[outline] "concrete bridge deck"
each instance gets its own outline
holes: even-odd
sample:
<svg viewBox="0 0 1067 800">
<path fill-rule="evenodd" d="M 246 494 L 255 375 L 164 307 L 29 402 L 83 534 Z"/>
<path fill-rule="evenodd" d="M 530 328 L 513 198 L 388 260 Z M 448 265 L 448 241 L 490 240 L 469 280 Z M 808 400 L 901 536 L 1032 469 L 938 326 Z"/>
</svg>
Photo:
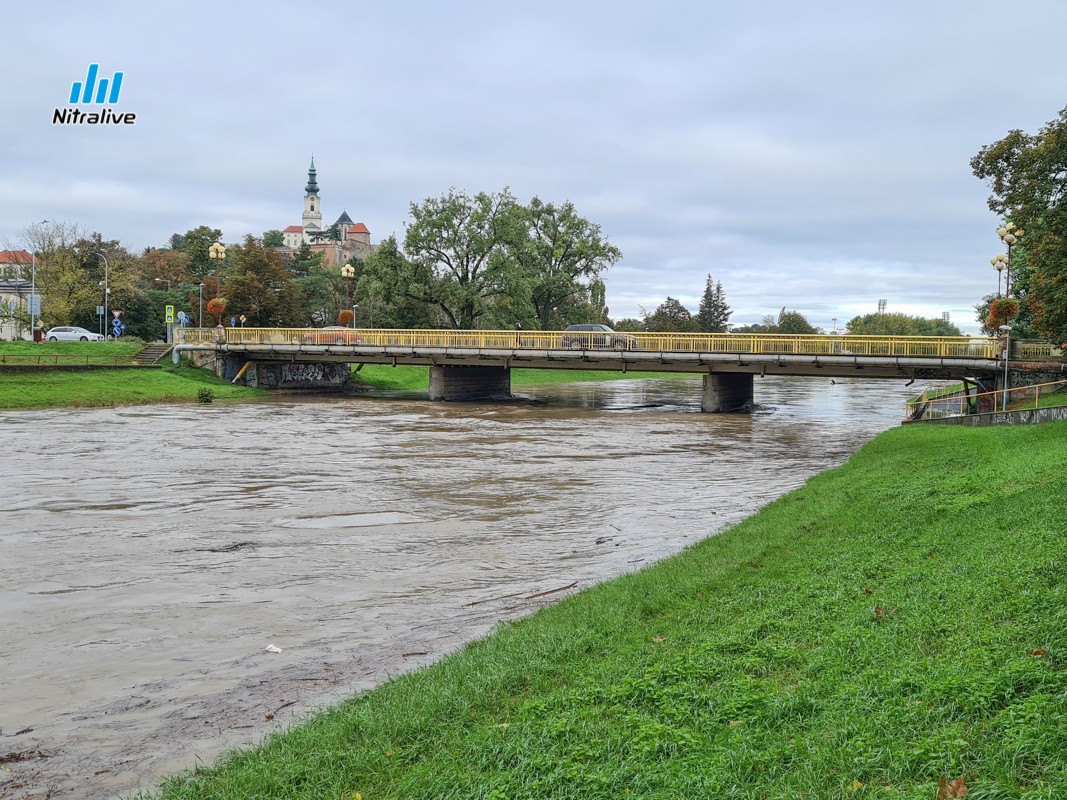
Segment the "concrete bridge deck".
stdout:
<svg viewBox="0 0 1067 800">
<path fill-rule="evenodd" d="M 695 373 L 705 375 L 705 410 L 720 410 L 752 402 L 752 375 L 780 375 L 922 379 L 995 378 L 1003 367 L 1003 345 L 998 339 L 985 337 L 878 337 L 835 335 L 705 334 L 348 329 L 342 328 L 300 329 L 226 328 L 219 342 L 215 329 L 187 329 L 179 333 L 177 352 L 211 350 L 219 357 L 259 363 L 306 364 L 357 363 L 417 365 L 431 367 L 431 399 L 469 399 L 508 391 L 510 379 L 504 380 L 510 368 L 567 369 Z M 1029 343 L 1034 352 L 1013 352 L 1013 356 L 1052 356 L 1048 343 Z M 448 387 L 453 378 L 466 384 L 464 390 L 451 393 Z"/>
</svg>

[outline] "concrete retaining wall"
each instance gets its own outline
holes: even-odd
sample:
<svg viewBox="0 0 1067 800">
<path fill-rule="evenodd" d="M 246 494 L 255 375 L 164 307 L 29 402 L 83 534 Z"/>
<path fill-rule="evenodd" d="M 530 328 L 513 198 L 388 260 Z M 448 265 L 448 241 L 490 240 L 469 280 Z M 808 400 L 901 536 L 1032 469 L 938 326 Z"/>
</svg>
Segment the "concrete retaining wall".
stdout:
<svg viewBox="0 0 1067 800">
<path fill-rule="evenodd" d="M 920 420 L 913 424 L 930 424 L 984 426 L 1036 424 L 1063 420 L 1067 420 L 1067 407 L 1035 409 L 977 414 L 971 415 Z"/>
</svg>

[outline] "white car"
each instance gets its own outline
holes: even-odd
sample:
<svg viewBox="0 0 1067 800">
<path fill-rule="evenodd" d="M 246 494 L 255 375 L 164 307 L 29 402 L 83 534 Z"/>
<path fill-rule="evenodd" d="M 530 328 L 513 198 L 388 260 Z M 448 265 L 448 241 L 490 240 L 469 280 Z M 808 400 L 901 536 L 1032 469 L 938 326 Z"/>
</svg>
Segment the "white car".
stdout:
<svg viewBox="0 0 1067 800">
<path fill-rule="evenodd" d="M 60 326 L 48 330 L 44 337 L 49 341 L 104 341 L 105 337 L 103 335 L 89 331 L 83 328 L 74 326 Z"/>
</svg>

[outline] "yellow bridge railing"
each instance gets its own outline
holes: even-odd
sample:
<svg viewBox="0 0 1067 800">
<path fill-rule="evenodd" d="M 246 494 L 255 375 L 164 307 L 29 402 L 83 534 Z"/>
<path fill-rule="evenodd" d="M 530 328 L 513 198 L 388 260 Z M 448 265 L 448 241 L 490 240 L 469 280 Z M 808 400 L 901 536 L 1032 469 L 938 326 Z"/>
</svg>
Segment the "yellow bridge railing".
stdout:
<svg viewBox="0 0 1067 800">
<path fill-rule="evenodd" d="M 950 337 L 753 334 L 712 334 L 700 333 L 516 331 L 512 330 L 354 329 L 338 328 L 227 328 L 220 334 L 214 329 L 184 329 L 178 333 L 179 344 L 214 344 L 220 335 L 227 345 L 358 345 L 374 347 L 475 349 L 600 350 L 684 353 L 788 354 L 822 355 L 994 359 L 1002 355 L 1002 347 L 998 339 L 985 337 Z"/>
</svg>

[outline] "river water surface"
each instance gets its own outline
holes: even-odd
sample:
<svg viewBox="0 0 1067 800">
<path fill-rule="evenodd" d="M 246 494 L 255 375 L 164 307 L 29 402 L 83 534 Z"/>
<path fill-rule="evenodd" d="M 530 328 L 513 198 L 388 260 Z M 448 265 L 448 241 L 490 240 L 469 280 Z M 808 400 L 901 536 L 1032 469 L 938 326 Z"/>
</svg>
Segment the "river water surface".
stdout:
<svg viewBox="0 0 1067 800">
<path fill-rule="evenodd" d="M 820 471 L 840 463 L 873 435 L 899 423 L 908 389 L 895 380 L 837 384 L 819 378 L 756 379 L 757 414 L 700 414 L 700 380 L 639 380 L 561 385 L 528 390 L 537 400 L 497 404 L 433 404 L 407 397 L 279 397 L 255 403 L 0 413 L 6 467 L 0 490 L 0 796 L 106 798 L 156 786 L 161 776 L 213 760 L 220 753 L 290 724 L 315 707 L 436 659 L 508 620 L 603 580 L 663 558 L 741 518 Z"/>
</svg>

